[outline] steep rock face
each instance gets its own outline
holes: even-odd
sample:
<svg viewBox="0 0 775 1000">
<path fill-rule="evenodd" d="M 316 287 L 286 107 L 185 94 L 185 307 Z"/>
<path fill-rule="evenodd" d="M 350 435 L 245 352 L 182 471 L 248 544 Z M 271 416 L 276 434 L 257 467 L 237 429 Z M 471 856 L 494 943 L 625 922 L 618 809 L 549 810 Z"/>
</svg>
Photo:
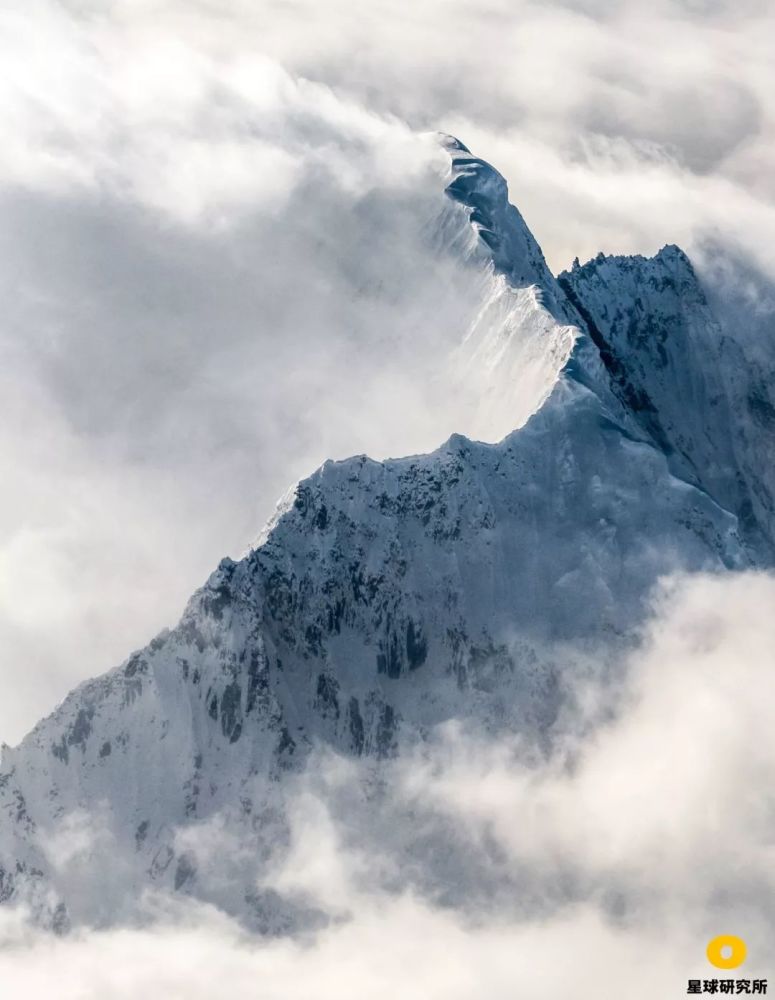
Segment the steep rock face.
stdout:
<svg viewBox="0 0 775 1000">
<path fill-rule="evenodd" d="M 225 560 L 189 604 L 179 625 L 103 677 L 80 686 L 14 750 L 5 748 L 0 766 L 0 901 L 29 903 L 48 924 L 111 923 L 127 912 L 147 886 L 196 895 L 269 932 L 316 918 L 271 891 L 257 888 L 287 838 L 282 789 L 317 745 L 378 762 L 448 719 L 474 719 L 492 732 L 505 727 L 547 740 L 563 698 L 569 648 L 616 648 L 631 639 L 655 579 L 671 570 L 740 568 L 754 562 L 752 535 L 741 541 L 738 515 L 747 496 L 744 476 L 736 494 L 724 419 L 736 413 L 700 346 L 682 353 L 679 335 L 709 330 L 704 304 L 687 284 L 652 288 L 651 275 L 666 264 L 616 264 L 610 282 L 572 272 L 557 284 L 519 213 L 508 204 L 504 179 L 457 144 L 449 193 L 474 224 L 480 252 L 508 293 L 520 297 L 507 331 L 514 348 L 543 330 L 552 355 L 541 370 L 548 383 L 543 404 L 518 431 L 491 445 L 456 436 L 432 454 L 376 463 L 364 457 L 326 464 L 289 494 L 255 546 L 241 561 Z M 82 843 L 80 867 L 73 865 L 72 842 Z M 491 329 L 484 322 L 475 335 L 485 342 Z M 692 401 L 682 425 L 680 401 Z"/>
<path fill-rule="evenodd" d="M 775 525 L 775 478 L 772 473 L 772 433 L 775 428 L 775 410 L 768 385 L 759 376 L 733 335 L 718 322 L 689 259 L 677 246 L 665 246 L 654 258 L 600 256 L 559 276 L 559 282 L 578 311 L 606 367 L 621 409 L 634 418 L 644 435 L 665 453 L 676 474 L 704 489 L 740 518 L 741 532 L 755 554 L 771 556 Z"/>
</svg>

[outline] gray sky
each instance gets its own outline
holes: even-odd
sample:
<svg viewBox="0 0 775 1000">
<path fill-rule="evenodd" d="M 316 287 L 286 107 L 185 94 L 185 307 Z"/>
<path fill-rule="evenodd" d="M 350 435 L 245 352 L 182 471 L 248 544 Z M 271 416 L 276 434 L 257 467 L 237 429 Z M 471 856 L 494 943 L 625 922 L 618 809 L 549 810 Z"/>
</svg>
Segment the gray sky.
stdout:
<svg viewBox="0 0 775 1000">
<path fill-rule="evenodd" d="M 5 305 L 0 333 L 0 652 L 0 738 L 13 743 L 76 682 L 113 665 L 178 616 L 185 600 L 225 553 L 236 555 L 250 543 L 286 485 L 327 458 L 363 450 L 379 455 L 429 449 L 457 429 L 454 401 L 426 392 L 435 357 L 462 333 L 477 291 L 452 255 L 429 245 L 428 231 L 438 210 L 444 163 L 425 131 L 449 130 L 499 168 L 555 270 L 599 251 L 648 253 L 675 241 L 739 284 L 739 271 L 721 268 L 707 247 L 723 243 L 751 280 L 751 298 L 775 275 L 775 74 L 772 51 L 775 11 L 769 2 L 452 2 L 257 2 L 253 0 L 27 0 L 6 5 L 0 16 L 0 107 L 5 128 L 0 151 L 0 277 Z"/>
</svg>

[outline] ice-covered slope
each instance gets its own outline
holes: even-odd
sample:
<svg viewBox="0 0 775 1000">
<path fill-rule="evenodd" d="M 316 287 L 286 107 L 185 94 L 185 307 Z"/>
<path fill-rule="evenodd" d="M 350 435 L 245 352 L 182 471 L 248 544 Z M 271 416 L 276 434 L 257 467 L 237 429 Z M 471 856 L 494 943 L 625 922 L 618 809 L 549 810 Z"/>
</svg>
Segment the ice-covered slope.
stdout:
<svg viewBox="0 0 775 1000">
<path fill-rule="evenodd" d="M 325 465 L 289 494 L 255 548 L 239 561 L 225 560 L 189 604 L 180 624 L 103 677 L 81 686 L 15 749 L 5 748 L 0 766 L 0 900 L 29 903 L 51 924 L 110 923 L 127 914 L 147 886 L 199 896 L 267 931 L 315 918 L 273 892 L 257 888 L 285 839 L 282 788 L 318 744 L 377 762 L 450 718 L 475 719 L 490 730 L 506 727 L 546 740 L 564 697 L 570 650 L 626 642 L 641 618 L 649 590 L 659 575 L 674 569 L 725 569 L 769 560 L 767 545 L 741 535 L 739 516 L 747 499 L 745 474 L 738 478 L 727 432 L 739 414 L 702 345 L 681 350 L 689 329 L 713 333 L 689 266 L 673 250 L 651 262 L 617 262 L 605 284 L 578 268 L 556 283 L 498 174 L 455 144 L 449 194 L 474 227 L 477 242 L 460 249 L 478 254 L 513 305 L 491 392 L 507 400 L 516 359 L 528 341 L 546 390 L 539 410 L 499 443 L 480 443 L 455 435 L 433 454 L 377 463 L 363 456 Z M 464 353 L 474 367 L 496 325 L 483 319 Z M 611 318 L 632 312 L 637 301 L 638 330 Z M 666 267 L 678 273 L 672 286 L 659 277 Z M 76 866 L 68 844 L 81 843 Z"/>
</svg>

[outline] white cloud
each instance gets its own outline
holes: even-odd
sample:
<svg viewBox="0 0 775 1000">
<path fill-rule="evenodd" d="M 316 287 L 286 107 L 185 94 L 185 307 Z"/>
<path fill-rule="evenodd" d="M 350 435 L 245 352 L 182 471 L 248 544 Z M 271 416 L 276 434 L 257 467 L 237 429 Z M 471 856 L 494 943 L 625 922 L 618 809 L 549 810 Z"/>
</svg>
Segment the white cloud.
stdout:
<svg viewBox="0 0 775 1000">
<path fill-rule="evenodd" d="M 329 761 L 303 781 L 291 807 L 292 847 L 272 883 L 280 890 L 315 902 L 335 918 L 325 929 L 296 938 L 252 939 L 215 910 L 192 902 L 148 901 L 151 926 L 80 932 L 58 941 L 30 930 L 13 910 L 0 914 L 0 977 L 9 996 L 119 1000 L 142 993 L 152 998 L 261 997 L 291 1000 L 405 996 L 419 1000 L 507 998 L 524 991 L 539 1000 L 623 995 L 638 1000 L 685 994 L 687 978 L 724 978 L 704 959 L 705 944 L 718 933 L 737 933 L 748 942 L 749 958 L 739 973 L 748 978 L 771 978 L 773 789 L 775 773 L 775 719 L 765 692 L 772 668 L 775 626 L 769 613 L 775 594 L 775 579 L 759 574 L 667 580 L 656 602 L 656 614 L 628 665 L 628 689 L 622 705 L 591 741 L 577 742 L 572 725 L 556 736 L 555 754 L 542 763 L 527 759 L 520 743 L 455 732 L 425 751 L 425 763 L 409 758 L 385 766 L 393 772 L 384 796 L 364 796 L 356 762 Z M 216 822 L 187 846 L 225 857 Z M 453 860 L 452 883 L 417 881 L 417 868 L 443 874 L 445 858 Z M 468 893 L 472 876 L 486 886 L 493 875 L 505 892 Z"/>
<path fill-rule="evenodd" d="M 0 973 L 9 995 L 37 999 L 53 995 L 65 1000 L 122 1000 L 141 993 L 156 1000 L 209 1000 L 226 992 L 236 1000 L 258 996 L 265 1000 L 348 1000 L 365 995 L 380 1000 L 402 995 L 411 1000 L 463 1000 L 483 995 L 502 1000 L 525 988 L 538 1000 L 598 996 L 601 985 L 639 1000 L 653 997 L 660 985 L 682 993 L 686 987 L 681 960 L 677 957 L 675 936 L 666 947 L 662 937 L 653 933 L 638 940 L 606 926 L 596 915 L 587 911 L 535 926 L 467 927 L 456 918 L 406 897 L 359 913 L 357 920 L 324 934 L 315 944 L 279 942 L 248 943 L 231 924 L 206 914 L 193 929 L 159 928 L 152 932 L 130 931 L 94 934 L 63 943 L 37 940 L 0 952 Z"/>
</svg>

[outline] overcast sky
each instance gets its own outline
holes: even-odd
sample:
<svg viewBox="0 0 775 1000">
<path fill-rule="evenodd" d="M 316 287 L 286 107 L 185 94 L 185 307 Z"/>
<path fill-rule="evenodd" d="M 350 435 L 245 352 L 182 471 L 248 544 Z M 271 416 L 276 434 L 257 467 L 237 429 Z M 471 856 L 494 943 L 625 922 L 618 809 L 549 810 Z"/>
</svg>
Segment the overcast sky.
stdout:
<svg viewBox="0 0 775 1000">
<path fill-rule="evenodd" d="M 772 52 L 775 10 L 767 0 L 531 3 L 524 0 L 394 2 L 217 0 L 29 0 L 6 4 L 0 16 L 0 107 L 4 129 L 0 153 L 0 273 L 5 305 L 0 336 L 0 738 L 13 743 L 77 681 L 112 666 L 178 616 L 187 597 L 225 554 L 237 555 L 251 542 L 285 486 L 329 457 L 365 450 L 377 456 L 428 449 L 458 429 L 455 402 L 427 390 L 435 358 L 462 333 L 477 292 L 450 252 L 429 243 L 446 165 L 428 131 L 450 131 L 499 168 L 555 270 L 602 251 L 652 253 L 666 242 L 678 242 L 711 267 L 707 247 L 723 243 L 760 287 L 775 275 L 775 73 Z"/>
</svg>

